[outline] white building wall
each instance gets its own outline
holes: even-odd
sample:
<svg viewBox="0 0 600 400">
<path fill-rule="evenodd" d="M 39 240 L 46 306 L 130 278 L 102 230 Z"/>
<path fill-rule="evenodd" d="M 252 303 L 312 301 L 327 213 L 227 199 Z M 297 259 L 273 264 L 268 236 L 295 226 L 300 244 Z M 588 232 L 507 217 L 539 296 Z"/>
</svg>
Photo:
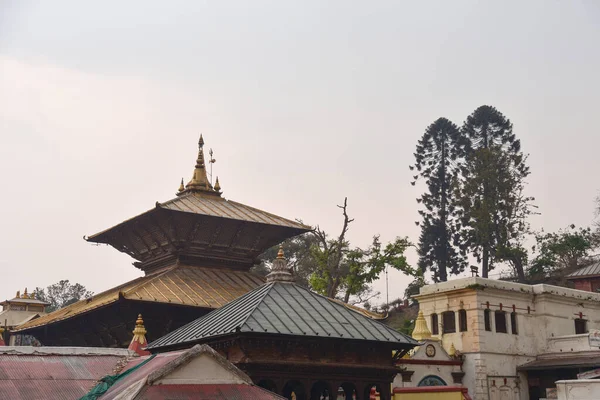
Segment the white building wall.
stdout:
<svg viewBox="0 0 600 400">
<path fill-rule="evenodd" d="M 580 312 L 587 321 L 587 329 L 600 329 L 600 294 L 546 285 L 528 285 L 478 278 L 466 278 L 423 287 L 416 297 L 431 331 L 431 314 L 438 313 L 439 333 L 433 337 L 439 338 L 447 351 L 452 344 L 466 357 L 463 367 L 465 374 L 463 382 L 475 400 L 493 400 L 501 388 L 496 386 L 490 398 L 490 386 L 492 382 L 504 384 L 505 377 L 515 400 L 528 400 L 528 385 L 524 374 L 517 373 L 517 366 L 532 361 L 539 355 L 551 352 L 581 351 L 585 347 L 575 335 L 575 320 Z M 457 333 L 443 333 L 443 321 L 442 312 L 455 311 Z M 493 312 L 500 310 L 500 303 L 506 315 L 508 333 L 498 333 Z M 467 310 L 467 332 L 459 332 L 458 309 Z M 484 312 L 489 302 L 491 331 L 485 331 Z M 510 315 L 515 307 L 518 334 L 512 334 Z M 508 391 L 507 387 L 502 387 L 502 394 Z"/>
</svg>

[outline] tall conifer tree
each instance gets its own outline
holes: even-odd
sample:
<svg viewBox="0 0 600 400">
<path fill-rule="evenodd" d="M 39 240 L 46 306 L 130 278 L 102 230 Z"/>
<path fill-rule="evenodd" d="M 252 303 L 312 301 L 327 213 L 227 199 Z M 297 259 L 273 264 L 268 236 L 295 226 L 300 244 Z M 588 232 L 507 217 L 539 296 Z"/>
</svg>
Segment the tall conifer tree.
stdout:
<svg viewBox="0 0 600 400">
<path fill-rule="evenodd" d="M 428 189 L 416 200 L 424 206 L 419 212 L 422 218 L 417 224 L 421 226 L 421 233 L 419 243 L 419 266 L 424 273 L 428 269 L 433 272 L 433 278 L 435 282 L 448 280 L 448 273 L 457 274 L 463 271 L 466 265 L 465 258 L 458 247 L 458 227 L 456 223 L 455 190 L 459 162 L 464 155 L 465 140 L 457 126 L 446 118 L 439 118 L 429 126 L 417 144 L 414 166 L 410 166 L 411 171 L 416 169 L 415 181 L 420 178 L 424 179 Z"/>
<path fill-rule="evenodd" d="M 526 218 L 530 213 L 530 202 L 534 198 L 524 197 L 523 192 L 524 179 L 529 175 L 529 169 L 526 164 L 519 140 L 514 135 L 511 122 L 492 106 L 480 106 L 468 117 L 461 130 L 468 140 L 465 162 L 461 169 L 461 183 L 458 195 L 460 207 L 458 211 L 463 229 L 461 233 L 463 249 L 468 249 L 476 256 L 482 267 L 482 276 L 487 277 L 495 262 L 508 260 L 521 245 L 520 239 L 528 228 Z M 522 264 L 519 269 L 519 276 L 522 276 Z"/>
</svg>

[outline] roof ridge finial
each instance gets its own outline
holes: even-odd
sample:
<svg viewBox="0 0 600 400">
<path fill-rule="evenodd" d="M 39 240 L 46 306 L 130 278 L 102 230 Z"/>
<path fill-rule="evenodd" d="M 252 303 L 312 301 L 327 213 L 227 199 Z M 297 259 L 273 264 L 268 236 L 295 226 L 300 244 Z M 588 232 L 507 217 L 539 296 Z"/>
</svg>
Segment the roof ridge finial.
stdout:
<svg viewBox="0 0 600 400">
<path fill-rule="evenodd" d="M 284 256 L 283 246 L 280 244 L 277 256 L 273 262 L 272 266 L 271 271 L 266 277 L 268 283 L 275 282 L 286 282 L 290 283 L 294 282 L 294 277 L 290 269 L 287 265 L 287 261 Z"/>
<path fill-rule="evenodd" d="M 147 341 L 145 336 L 147 332 L 144 326 L 144 322 L 141 314 L 138 314 L 138 317 L 136 321 L 136 325 L 132 333 L 135 334 L 134 335 L 128 349 L 133 351 L 141 356 L 148 355 L 151 353 L 143 348 L 147 345 Z"/>
<path fill-rule="evenodd" d="M 183 177 L 181 180 L 181 181 L 178 191 L 179 192 L 181 192 L 185 190 L 184 181 Z"/>
<path fill-rule="evenodd" d="M 217 175 L 214 187 L 214 190 L 219 193 L 221 192 L 221 187 L 220 185 L 218 176 Z"/>
<path fill-rule="evenodd" d="M 411 336 L 416 340 L 421 341 L 424 339 L 429 339 L 433 336 L 427 325 L 427 323 L 424 317 L 422 310 L 419 310 L 418 316 L 415 322 L 415 326 Z"/>
<path fill-rule="evenodd" d="M 178 194 L 179 195 L 190 192 L 201 192 L 211 194 L 219 195 L 218 191 L 215 190 L 208 179 L 203 150 L 204 142 L 203 136 L 201 133 L 198 143 L 198 154 L 192 178 L 187 184 L 183 190 L 181 190 L 181 185 Z"/>
</svg>

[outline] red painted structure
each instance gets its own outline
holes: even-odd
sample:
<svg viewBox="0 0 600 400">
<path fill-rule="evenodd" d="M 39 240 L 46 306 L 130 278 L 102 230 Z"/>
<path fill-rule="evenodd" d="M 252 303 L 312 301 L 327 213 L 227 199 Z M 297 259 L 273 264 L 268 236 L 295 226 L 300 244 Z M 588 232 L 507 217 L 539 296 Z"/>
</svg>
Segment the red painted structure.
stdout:
<svg viewBox="0 0 600 400">
<path fill-rule="evenodd" d="M 466 387 L 450 386 L 430 386 L 428 387 L 405 387 L 401 388 L 397 387 L 393 389 L 393 394 L 414 393 L 433 393 L 454 392 L 458 392 L 462 393 L 463 399 L 468 400 L 472 400 L 470 396 Z"/>
</svg>

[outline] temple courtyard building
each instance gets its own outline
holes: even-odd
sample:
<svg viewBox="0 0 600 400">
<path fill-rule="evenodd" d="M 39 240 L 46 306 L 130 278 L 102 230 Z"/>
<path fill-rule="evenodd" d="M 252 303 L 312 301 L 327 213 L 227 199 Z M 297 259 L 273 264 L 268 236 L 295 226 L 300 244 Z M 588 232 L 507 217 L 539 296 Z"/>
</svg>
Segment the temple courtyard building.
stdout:
<svg viewBox="0 0 600 400">
<path fill-rule="evenodd" d="M 556 381 L 575 380 L 600 367 L 600 341 L 589 331 L 600 329 L 600 294 L 591 292 L 542 284 L 530 285 L 473 277 L 424 286 L 416 298 L 433 339 L 437 339 L 447 354 L 459 355 L 462 362 L 462 383 L 474 400 L 536 400 L 546 398 L 547 393 L 553 394 L 557 387 Z M 448 384 L 460 375 L 446 369 L 445 375 L 429 374 L 428 380 Z M 413 374 L 413 381 L 418 382 L 423 376 L 417 377 Z"/>
</svg>

